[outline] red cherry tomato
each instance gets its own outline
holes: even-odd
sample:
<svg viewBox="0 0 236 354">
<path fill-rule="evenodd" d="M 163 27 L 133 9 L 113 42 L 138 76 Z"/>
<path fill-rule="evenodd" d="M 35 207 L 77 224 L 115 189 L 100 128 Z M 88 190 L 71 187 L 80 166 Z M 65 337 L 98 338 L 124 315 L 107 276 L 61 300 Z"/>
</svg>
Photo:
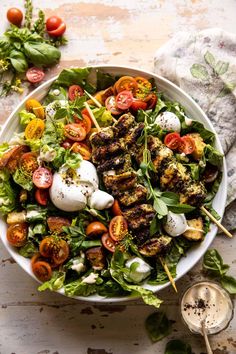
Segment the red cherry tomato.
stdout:
<svg viewBox="0 0 236 354">
<path fill-rule="evenodd" d="M 154 93 L 149 94 L 145 99 L 145 102 L 147 102 L 147 109 L 154 109 L 156 107 L 157 99 L 157 95 Z"/>
<path fill-rule="evenodd" d="M 80 124 L 74 123 L 69 124 L 65 125 L 64 130 L 64 135 L 70 139 L 74 141 L 81 141 L 85 139 L 86 135 L 86 131 L 84 127 Z"/>
<path fill-rule="evenodd" d="M 178 149 L 179 145 L 180 145 L 181 139 L 179 133 L 175 132 L 171 133 L 170 133 L 165 136 L 164 143 L 166 146 L 172 150 L 174 150 Z"/>
<path fill-rule="evenodd" d="M 187 155 L 193 153 L 193 152 L 195 149 L 196 148 L 194 139 L 187 135 L 182 137 L 181 137 L 180 141 L 179 148 L 178 147 L 179 152 L 183 153 Z"/>
<path fill-rule="evenodd" d="M 112 214 L 116 216 L 122 215 L 122 213 L 118 200 L 115 200 L 112 206 Z"/>
<path fill-rule="evenodd" d="M 117 107 L 116 100 L 115 96 L 110 96 L 106 99 L 105 104 L 106 108 L 111 112 L 111 114 L 115 115 L 119 115 L 122 114 L 122 110 L 121 110 Z"/>
<path fill-rule="evenodd" d="M 32 176 L 33 172 L 38 168 L 37 154 L 34 152 L 28 152 L 21 155 L 19 162 L 20 167 L 24 173 Z"/>
<path fill-rule="evenodd" d="M 49 195 L 48 190 L 44 189 L 37 189 L 35 193 L 35 198 L 38 203 L 43 206 L 46 206 L 47 204 L 48 199 Z"/>
<path fill-rule="evenodd" d="M 85 129 L 86 131 L 86 135 L 90 132 L 92 125 L 92 124 L 91 120 L 87 114 L 83 114 L 82 112 L 82 119 L 78 118 L 79 117 L 74 116 L 74 119 L 75 123 L 81 124 Z"/>
<path fill-rule="evenodd" d="M 103 234 L 101 240 L 104 247 L 111 252 L 115 253 L 115 243 L 111 237 L 110 237 L 108 233 L 104 233 L 106 234 Z"/>
<path fill-rule="evenodd" d="M 27 80 L 32 83 L 37 83 L 42 81 L 45 75 L 44 71 L 41 69 L 36 67 L 32 67 L 27 70 L 26 75 Z"/>
<path fill-rule="evenodd" d="M 37 187 L 41 189 L 45 189 L 49 188 L 52 184 L 52 181 L 53 179 L 51 171 L 48 169 L 43 167 L 39 167 L 33 174 L 33 182 L 35 185 Z"/>
<path fill-rule="evenodd" d="M 128 225 L 126 219 L 122 216 L 116 216 L 110 221 L 109 228 L 109 233 L 112 239 L 117 242 L 117 241 L 121 241 L 124 238 L 128 231 Z"/>
<path fill-rule="evenodd" d="M 125 90 L 131 91 L 134 96 L 138 88 L 138 84 L 134 78 L 130 76 L 123 76 L 115 83 L 114 87 L 116 92 L 118 93 Z"/>
<path fill-rule="evenodd" d="M 32 270 L 34 274 L 39 280 L 43 282 L 47 281 L 51 278 L 52 274 L 52 270 L 50 265 L 48 262 L 42 261 L 38 261 L 33 263 L 32 264 Z"/>
<path fill-rule="evenodd" d="M 8 227 L 7 232 L 7 239 L 10 244 L 15 247 L 20 247 L 24 245 L 26 243 L 28 234 L 28 227 L 27 223 L 23 222 L 24 223 L 20 223 L 12 224 Z"/>
<path fill-rule="evenodd" d="M 91 158 L 91 154 L 92 156 L 90 148 L 85 144 L 83 143 L 75 142 L 72 146 L 72 148 L 71 148 L 73 152 L 81 154 L 82 158 L 85 160 L 90 160 Z"/>
<path fill-rule="evenodd" d="M 86 116 L 90 117 L 90 115 L 87 109 L 85 108 L 84 107 L 81 111 L 82 116 L 83 115 L 88 115 Z"/>
<path fill-rule="evenodd" d="M 129 109 L 132 104 L 133 100 L 133 96 L 131 92 L 126 90 L 119 93 L 118 94 L 116 97 L 116 104 L 119 109 L 124 110 L 125 110 Z"/>
<path fill-rule="evenodd" d="M 131 105 L 130 109 L 134 111 L 135 112 L 136 112 L 140 109 L 145 110 L 147 109 L 147 103 L 142 100 L 138 99 L 134 99 Z"/>
<path fill-rule="evenodd" d="M 9 22 L 19 27 L 21 24 L 23 18 L 23 14 L 21 10 L 17 8 L 10 8 L 7 12 L 7 18 Z"/>
<path fill-rule="evenodd" d="M 48 18 L 46 22 L 46 28 L 49 35 L 53 37 L 58 37 L 63 35 L 66 29 L 66 25 L 62 20 L 60 17 L 56 16 L 52 16 Z"/>
<path fill-rule="evenodd" d="M 68 94 L 69 100 L 73 101 L 77 98 L 84 95 L 84 91 L 81 86 L 77 85 L 73 85 L 69 87 Z"/>
</svg>

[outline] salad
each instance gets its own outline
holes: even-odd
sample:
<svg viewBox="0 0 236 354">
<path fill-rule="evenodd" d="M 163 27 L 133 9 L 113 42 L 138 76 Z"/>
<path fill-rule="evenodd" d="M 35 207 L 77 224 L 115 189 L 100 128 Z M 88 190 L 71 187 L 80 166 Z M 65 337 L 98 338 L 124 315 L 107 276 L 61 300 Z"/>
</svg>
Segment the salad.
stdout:
<svg viewBox="0 0 236 354">
<path fill-rule="evenodd" d="M 51 86 L 42 102 L 32 99 L 26 101 L 25 107 L 19 114 L 21 131 L 0 146 L 0 210 L 8 224 L 7 239 L 10 244 L 18 249 L 21 256 L 29 258 L 33 272 L 41 283 L 39 290 L 58 290 L 62 288 L 67 296 L 86 296 L 97 294 L 103 297 L 115 297 L 131 295 L 141 296 L 146 303 L 159 308 L 162 301 L 146 288 L 146 284 L 157 285 L 168 281 L 167 269 L 174 279 L 177 264 L 190 248 L 203 240 L 210 227 L 210 221 L 202 211 L 202 205 L 217 218 L 217 214 L 212 207 L 212 202 L 221 181 L 222 154 L 214 148 L 214 133 L 206 129 L 203 124 L 187 117 L 184 108 L 177 102 L 172 102 L 159 90 L 152 78 L 124 76 L 117 77 L 89 68 L 64 69 Z M 96 71 L 96 81 L 92 76 Z"/>
</svg>

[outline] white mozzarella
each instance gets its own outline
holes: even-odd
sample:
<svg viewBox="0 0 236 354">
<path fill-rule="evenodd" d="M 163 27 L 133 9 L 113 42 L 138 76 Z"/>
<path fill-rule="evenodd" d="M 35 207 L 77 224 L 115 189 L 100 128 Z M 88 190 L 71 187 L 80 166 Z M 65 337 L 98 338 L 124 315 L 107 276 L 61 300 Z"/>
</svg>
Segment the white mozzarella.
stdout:
<svg viewBox="0 0 236 354">
<path fill-rule="evenodd" d="M 90 162 L 85 160 L 83 160 L 80 164 L 80 166 L 76 169 L 76 173 L 79 181 L 81 182 L 79 183 L 88 183 L 88 182 L 93 185 L 94 189 L 94 190 L 98 189 L 99 180 L 95 166 Z"/>
<path fill-rule="evenodd" d="M 180 132 L 181 130 L 181 124 L 179 119 L 175 114 L 171 112 L 166 111 L 158 115 L 155 121 L 155 123 L 161 127 L 161 129 L 171 131 Z"/>
<path fill-rule="evenodd" d="M 150 265 L 140 258 L 138 257 L 133 257 L 126 262 L 125 266 L 131 270 L 127 276 L 127 280 L 135 283 L 139 283 L 145 279 L 150 275 L 151 269 L 152 269 Z M 132 266 L 135 262 L 137 265 L 133 268 Z"/>
<path fill-rule="evenodd" d="M 109 194 L 105 192 L 100 190 L 96 190 L 90 197 L 88 200 L 88 204 L 90 207 L 91 208 L 99 210 L 101 210 L 109 208 L 113 205 L 114 201 L 114 198 Z"/>
<path fill-rule="evenodd" d="M 165 230 L 169 235 L 174 237 L 183 234 L 188 228 L 187 222 L 184 214 L 176 214 L 172 212 L 168 212 L 166 223 L 163 226 Z"/>
</svg>

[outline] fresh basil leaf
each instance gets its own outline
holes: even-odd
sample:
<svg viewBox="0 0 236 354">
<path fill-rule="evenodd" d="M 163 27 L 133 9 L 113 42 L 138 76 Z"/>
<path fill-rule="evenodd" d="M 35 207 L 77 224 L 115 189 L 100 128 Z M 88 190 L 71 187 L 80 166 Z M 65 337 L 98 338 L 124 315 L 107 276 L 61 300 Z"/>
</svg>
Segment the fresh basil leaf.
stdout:
<svg viewBox="0 0 236 354">
<path fill-rule="evenodd" d="M 154 236 L 153 235 L 160 231 L 160 223 L 159 219 L 155 216 L 151 222 L 150 227 L 150 236 Z"/>
<path fill-rule="evenodd" d="M 11 50 L 9 58 L 11 63 L 15 70 L 20 73 L 26 72 L 26 71 L 28 68 L 28 64 L 26 60 L 25 56 L 22 52 L 15 50 Z"/>
<path fill-rule="evenodd" d="M 53 46 L 46 43 L 29 42 L 25 42 L 24 45 L 25 54 L 29 61 L 35 65 L 42 66 L 46 66 L 46 67 L 54 64 L 58 62 L 61 56 L 61 54 L 59 50 Z"/>
<path fill-rule="evenodd" d="M 67 86 L 67 87 L 73 85 L 73 84 L 77 84 L 85 88 L 87 81 L 89 73 L 90 75 L 91 69 L 92 68 L 76 68 L 72 69 L 65 69 L 60 73 L 56 82 L 58 85 Z"/>
<path fill-rule="evenodd" d="M 192 354 L 192 350 L 191 346 L 187 343 L 182 342 L 184 341 L 178 340 L 172 340 L 168 342 L 165 349 L 165 353 L 163 354 Z"/>
<path fill-rule="evenodd" d="M 53 118 L 56 120 L 59 119 L 64 118 L 68 115 L 68 111 L 67 108 L 59 108 L 56 112 Z"/>
<path fill-rule="evenodd" d="M 153 207 L 158 214 L 162 216 L 164 216 L 168 214 L 168 209 L 166 205 L 163 200 L 159 198 L 155 198 L 154 200 Z"/>
<path fill-rule="evenodd" d="M 209 144 L 205 146 L 204 151 L 205 160 L 211 164 L 220 168 L 222 166 L 223 160 L 223 154 L 222 154 L 217 150 Z"/>
<path fill-rule="evenodd" d="M 236 293 L 236 280 L 235 278 L 231 276 L 223 275 L 220 281 L 221 281 L 221 284 L 230 294 L 235 295 Z"/>
<path fill-rule="evenodd" d="M 145 327 L 149 337 L 152 341 L 152 342 L 156 342 L 161 340 L 165 337 L 169 335 L 171 332 L 171 323 L 164 312 L 155 312 L 148 316 L 145 322 Z"/>
<path fill-rule="evenodd" d="M 97 72 L 97 91 L 103 90 L 111 86 L 113 86 L 116 81 L 116 78 L 110 75 L 111 74 L 104 73 L 98 69 Z"/>
<path fill-rule="evenodd" d="M 3 37 L 1 37 L 0 40 L 0 59 L 4 59 L 9 56 L 10 52 L 12 48 L 12 46 L 10 42 L 7 38 Z"/>
<path fill-rule="evenodd" d="M 205 253 L 203 261 L 203 269 L 207 271 L 209 274 L 217 277 L 221 277 L 225 275 L 229 268 L 229 265 L 223 263 L 223 259 L 222 258 L 216 249 L 210 249 Z"/>
<path fill-rule="evenodd" d="M 170 205 L 169 204 L 168 209 L 174 213 L 179 214 L 191 212 L 196 209 L 194 208 L 196 207 L 191 206 L 187 204 L 178 204 L 174 205 Z"/>
<path fill-rule="evenodd" d="M 163 192 L 160 197 L 163 202 L 168 206 L 174 206 L 178 204 L 179 202 L 179 196 L 176 194 L 172 192 Z"/>
</svg>

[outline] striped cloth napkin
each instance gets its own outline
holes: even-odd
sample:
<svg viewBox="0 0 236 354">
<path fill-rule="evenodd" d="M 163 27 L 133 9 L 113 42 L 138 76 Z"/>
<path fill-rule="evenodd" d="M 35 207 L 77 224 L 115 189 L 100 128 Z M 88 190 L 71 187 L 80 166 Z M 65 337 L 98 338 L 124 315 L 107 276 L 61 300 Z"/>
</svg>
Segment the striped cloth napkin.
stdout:
<svg viewBox="0 0 236 354">
<path fill-rule="evenodd" d="M 236 35 L 227 32 L 221 29 L 213 28 L 197 32 L 179 32 L 155 53 L 154 64 L 154 72 L 168 79 L 176 84 L 191 95 L 194 100 L 198 103 L 209 118 L 213 124 L 219 136 L 226 156 L 228 177 L 228 187 L 227 206 L 223 222 L 226 227 L 230 230 L 236 229 L 236 120 Z"/>
</svg>

